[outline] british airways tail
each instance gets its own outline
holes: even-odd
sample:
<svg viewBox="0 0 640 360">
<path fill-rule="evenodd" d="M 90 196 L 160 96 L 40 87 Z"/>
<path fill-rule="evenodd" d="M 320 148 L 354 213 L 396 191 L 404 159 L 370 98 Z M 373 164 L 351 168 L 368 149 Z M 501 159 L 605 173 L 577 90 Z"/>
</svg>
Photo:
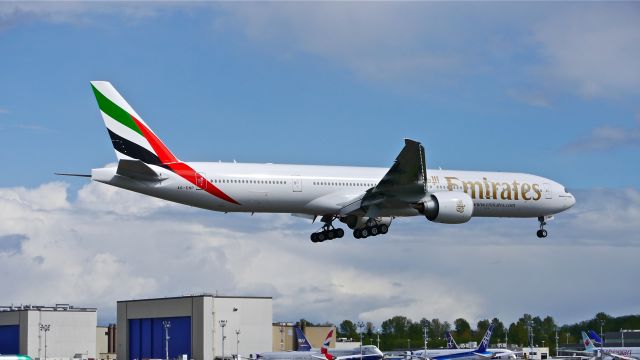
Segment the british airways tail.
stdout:
<svg viewBox="0 0 640 360">
<path fill-rule="evenodd" d="M 495 324 L 491 324 L 487 330 L 479 346 L 476 350 L 477 351 L 475 352 L 482 353 L 486 352 L 489 345 L 493 330 Z"/>
<path fill-rule="evenodd" d="M 446 331 L 445 333 L 445 337 L 447 341 L 447 349 L 459 349 L 458 345 L 457 344 L 449 331 Z"/>
<path fill-rule="evenodd" d="M 312 347 L 308 340 L 302 331 L 299 327 L 296 327 L 296 335 L 298 347 L 297 346 L 297 351 L 311 351 Z"/>
</svg>

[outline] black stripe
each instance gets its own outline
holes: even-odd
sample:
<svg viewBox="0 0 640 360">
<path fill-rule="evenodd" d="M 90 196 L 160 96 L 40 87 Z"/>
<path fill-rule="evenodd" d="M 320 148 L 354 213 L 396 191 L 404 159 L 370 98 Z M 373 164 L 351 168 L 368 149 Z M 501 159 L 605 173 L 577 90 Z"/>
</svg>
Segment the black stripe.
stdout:
<svg viewBox="0 0 640 360">
<path fill-rule="evenodd" d="M 132 158 L 140 160 L 147 164 L 158 165 L 162 166 L 163 165 L 158 156 L 153 153 L 147 149 L 135 143 L 120 136 L 109 129 L 107 129 L 115 150 L 123 154 Z"/>
</svg>

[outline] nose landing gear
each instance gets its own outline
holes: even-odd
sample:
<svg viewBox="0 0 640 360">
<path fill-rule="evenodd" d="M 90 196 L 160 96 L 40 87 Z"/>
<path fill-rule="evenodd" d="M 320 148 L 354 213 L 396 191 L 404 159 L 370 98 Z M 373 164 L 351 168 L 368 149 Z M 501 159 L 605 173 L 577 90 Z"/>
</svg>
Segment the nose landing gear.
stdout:
<svg viewBox="0 0 640 360">
<path fill-rule="evenodd" d="M 547 236 L 547 230 L 544 229 L 544 226 L 547 224 L 544 216 L 538 217 L 538 219 L 540 225 L 540 229 L 538 230 L 536 234 L 538 238 L 546 238 Z"/>
</svg>

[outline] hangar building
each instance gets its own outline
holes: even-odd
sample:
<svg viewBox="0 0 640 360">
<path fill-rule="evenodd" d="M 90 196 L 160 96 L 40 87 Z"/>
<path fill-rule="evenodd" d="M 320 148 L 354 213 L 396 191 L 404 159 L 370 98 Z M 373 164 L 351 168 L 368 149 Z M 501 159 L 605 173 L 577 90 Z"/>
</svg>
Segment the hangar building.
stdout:
<svg viewBox="0 0 640 360">
<path fill-rule="evenodd" d="M 238 353 L 243 357 L 270 350 L 272 346 L 272 297 L 241 297 L 204 294 L 179 297 L 121 301 L 117 302 L 117 338 L 116 350 L 118 360 L 130 360 L 152 358 L 166 358 L 166 348 L 168 344 L 168 356 L 173 359 L 185 356 L 189 359 L 203 360 L 228 359 Z M 223 343 L 223 331 L 225 339 Z"/>
<path fill-rule="evenodd" d="M 17 307 L 11 306 L 0 306 L 0 354 L 21 354 L 28 355 L 33 358 L 45 358 L 45 352 L 47 358 L 65 359 L 80 358 L 96 358 L 96 337 L 97 313 L 95 308 L 78 308 L 65 304 L 58 304 L 54 306 L 38 306 L 26 305 Z"/>
</svg>

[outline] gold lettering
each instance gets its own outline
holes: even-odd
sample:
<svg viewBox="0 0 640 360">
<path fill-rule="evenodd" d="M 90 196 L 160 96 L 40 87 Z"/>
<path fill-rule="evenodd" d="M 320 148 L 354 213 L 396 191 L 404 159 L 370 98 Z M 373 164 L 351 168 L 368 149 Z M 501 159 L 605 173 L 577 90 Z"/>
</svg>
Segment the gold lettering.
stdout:
<svg viewBox="0 0 640 360">
<path fill-rule="evenodd" d="M 526 195 L 531 190 L 531 186 L 527 183 L 523 183 L 521 187 L 521 191 L 522 199 L 525 200 L 529 200 L 532 198 Z"/>
<path fill-rule="evenodd" d="M 519 193 L 518 186 L 519 184 L 515 179 L 512 184 L 513 186 L 512 188 L 514 196 L 514 200 L 518 200 L 519 198 Z"/>
<path fill-rule="evenodd" d="M 471 195 L 470 195 L 472 199 L 476 199 L 476 186 L 478 191 L 479 197 L 480 199 L 484 199 L 483 188 L 482 183 L 478 181 L 463 181 L 464 192 L 468 194 L 469 194 L 469 188 L 471 188 Z"/>
<path fill-rule="evenodd" d="M 485 192 L 485 197 L 486 199 L 490 199 L 490 189 L 488 181 L 486 177 L 483 177 L 484 188 Z"/>
<path fill-rule="evenodd" d="M 508 183 L 502 183 L 503 189 L 501 193 L 501 199 L 506 200 L 512 200 L 511 189 L 510 184 Z"/>
<path fill-rule="evenodd" d="M 493 199 L 497 199 L 498 187 L 499 183 L 493 182 L 491 182 L 492 187 Z"/>
<path fill-rule="evenodd" d="M 532 200 L 537 201 L 541 198 L 542 193 L 540 189 L 538 184 L 533 184 L 532 187 L 535 194 Z"/>
<path fill-rule="evenodd" d="M 449 191 L 453 191 L 454 185 L 453 180 L 461 181 L 456 177 L 445 177 L 445 178 L 447 181 L 447 187 Z"/>
</svg>

